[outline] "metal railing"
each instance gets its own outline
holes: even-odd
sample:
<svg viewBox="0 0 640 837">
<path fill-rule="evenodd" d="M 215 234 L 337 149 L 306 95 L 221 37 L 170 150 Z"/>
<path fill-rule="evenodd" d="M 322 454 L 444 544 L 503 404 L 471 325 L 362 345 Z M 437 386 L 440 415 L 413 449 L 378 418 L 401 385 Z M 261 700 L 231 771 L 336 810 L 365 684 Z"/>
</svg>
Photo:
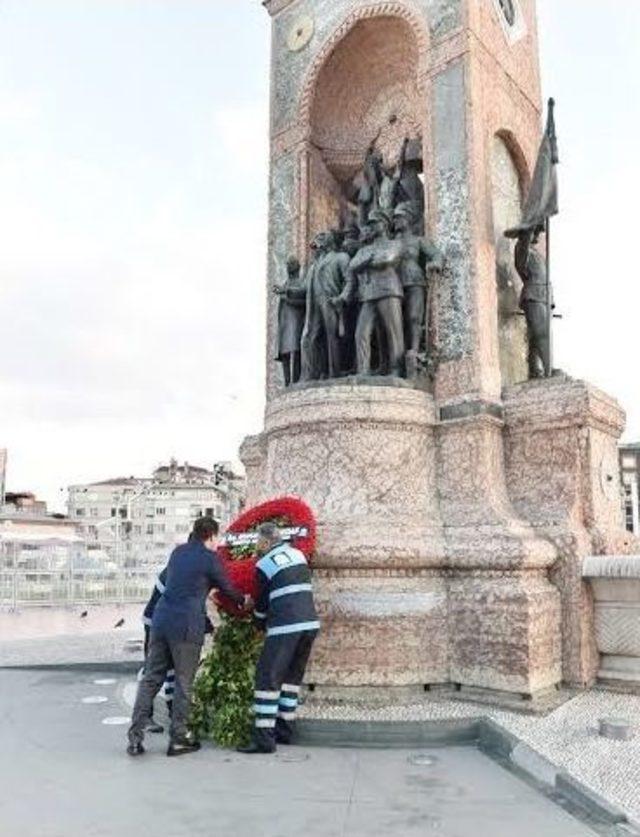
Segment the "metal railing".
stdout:
<svg viewBox="0 0 640 837">
<path fill-rule="evenodd" d="M 46 572 L 40 571 L 0 570 L 0 606 L 12 609 L 28 605 L 39 605 L 43 606 L 120 603 L 140 603 L 147 600 L 151 592 L 157 575 L 156 571 L 134 570 L 126 570 L 107 573 L 95 570 Z"/>
<path fill-rule="evenodd" d="M 104 551 L 99 559 L 87 552 L 85 546 L 52 544 L 13 544 L 0 544 L 0 607 L 11 609 L 27 606 L 40 606 L 137 603 L 145 602 L 150 595 L 160 566 L 150 562 L 146 556 L 138 556 L 120 549 Z"/>
</svg>

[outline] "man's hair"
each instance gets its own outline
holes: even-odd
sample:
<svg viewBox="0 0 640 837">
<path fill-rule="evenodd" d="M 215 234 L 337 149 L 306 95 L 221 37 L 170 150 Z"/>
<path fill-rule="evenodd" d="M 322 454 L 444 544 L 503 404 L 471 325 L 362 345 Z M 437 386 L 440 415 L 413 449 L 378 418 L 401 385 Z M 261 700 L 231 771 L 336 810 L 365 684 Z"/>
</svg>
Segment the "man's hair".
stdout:
<svg viewBox="0 0 640 837">
<path fill-rule="evenodd" d="M 267 522 L 260 525 L 257 529 L 258 536 L 272 543 L 277 543 L 282 540 L 282 535 L 278 526 L 275 523 Z"/>
<path fill-rule="evenodd" d="M 208 540 L 219 533 L 219 524 L 213 517 L 205 516 L 204 517 L 200 517 L 194 522 L 192 534 L 193 540 L 197 540 L 204 542 Z"/>
</svg>

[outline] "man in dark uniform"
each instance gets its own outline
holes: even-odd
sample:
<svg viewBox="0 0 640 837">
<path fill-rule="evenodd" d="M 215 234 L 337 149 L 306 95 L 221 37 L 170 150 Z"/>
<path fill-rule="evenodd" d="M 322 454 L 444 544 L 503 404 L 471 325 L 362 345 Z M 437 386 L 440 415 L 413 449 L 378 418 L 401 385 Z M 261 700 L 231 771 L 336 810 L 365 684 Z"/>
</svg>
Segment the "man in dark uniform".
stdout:
<svg viewBox="0 0 640 837">
<path fill-rule="evenodd" d="M 158 575 L 151 595 L 143 612 L 144 636 L 144 648 L 145 666 L 148 656 L 152 618 L 157 604 L 165 589 L 167 572 L 166 566 Z M 168 672 L 164 685 L 165 699 L 169 716 L 171 716 L 175 679 L 175 673 L 172 667 Z M 146 728 L 146 732 L 158 734 L 164 732 L 164 728 L 153 719 L 153 706 Z M 144 665 L 139 674 L 140 681 L 144 675 Z"/>
<path fill-rule="evenodd" d="M 262 556 L 257 565 L 258 596 L 255 607 L 254 616 L 258 627 L 266 631 L 266 637 L 256 670 L 255 699 L 255 725 L 252 743 L 239 749 L 240 753 L 274 753 L 277 743 L 290 743 L 300 689 L 312 646 L 320 626 L 314 604 L 309 566 L 303 553 L 282 541 L 281 533 L 275 524 L 265 523 L 258 528 L 257 552 Z"/>
<path fill-rule="evenodd" d="M 165 589 L 155 608 L 152 620 L 148 654 L 144 675 L 139 685 L 130 728 L 128 733 L 129 743 L 127 751 L 132 757 L 143 754 L 144 731 L 151 713 L 154 699 L 166 678 L 169 669 L 175 668 L 175 690 L 167 755 L 172 756 L 193 752 L 201 746 L 187 735 L 187 723 L 192 685 L 197 669 L 205 633 L 206 617 L 205 602 L 210 590 L 216 588 L 236 602 L 239 609 L 248 606 L 249 600 L 231 585 L 215 552 L 219 528 L 216 521 L 207 516 L 196 520 L 191 541 L 176 548 L 169 559 Z"/>
</svg>

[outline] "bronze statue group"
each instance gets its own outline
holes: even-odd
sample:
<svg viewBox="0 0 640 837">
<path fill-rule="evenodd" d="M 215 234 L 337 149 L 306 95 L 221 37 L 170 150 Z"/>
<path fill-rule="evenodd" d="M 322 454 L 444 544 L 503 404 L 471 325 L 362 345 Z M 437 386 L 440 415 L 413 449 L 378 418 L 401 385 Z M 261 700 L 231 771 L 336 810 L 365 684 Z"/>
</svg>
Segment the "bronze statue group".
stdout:
<svg viewBox="0 0 640 837">
<path fill-rule="evenodd" d="M 285 385 L 351 376 L 390 376 L 412 380 L 432 376 L 437 359 L 431 326 L 435 285 L 445 266 L 444 254 L 425 235 L 425 189 L 421 178 L 422 158 L 420 139 L 405 139 L 396 166 L 386 166 L 382 155 L 376 148 L 377 137 L 367 150 L 362 170 L 345 191 L 343 222 L 334 229 L 318 232 L 310 242 L 310 256 L 304 268 L 295 256 L 288 259 L 285 280 L 272 288 L 279 298 L 276 360 L 281 362 Z M 504 234 L 518 240 L 515 250 L 515 268 L 524 285 L 519 304 L 527 323 L 529 378 L 548 377 L 553 373 L 551 351 L 551 313 L 554 307 L 548 272 L 548 260 L 537 248 L 539 234 L 545 231 L 548 246 L 548 218 L 557 211 L 555 176 L 556 151 L 539 160 L 531 193 L 523 212 L 523 223 Z M 555 142 L 552 116 L 543 143 Z"/>
<path fill-rule="evenodd" d="M 303 269 L 296 257 L 288 260 L 286 281 L 273 288 L 279 298 L 277 359 L 281 362 L 286 386 L 302 381 L 333 379 L 354 374 L 365 377 L 377 375 L 415 379 L 426 364 L 430 350 L 428 321 L 434 281 L 444 267 L 443 255 L 424 235 L 425 191 L 420 175 L 422 164 L 419 140 L 407 140 L 403 143 L 397 166 L 387 167 L 374 142 L 368 147 L 363 168 L 355 182 L 348 220 L 341 227 L 317 233 L 311 241 L 309 261 Z"/>
</svg>

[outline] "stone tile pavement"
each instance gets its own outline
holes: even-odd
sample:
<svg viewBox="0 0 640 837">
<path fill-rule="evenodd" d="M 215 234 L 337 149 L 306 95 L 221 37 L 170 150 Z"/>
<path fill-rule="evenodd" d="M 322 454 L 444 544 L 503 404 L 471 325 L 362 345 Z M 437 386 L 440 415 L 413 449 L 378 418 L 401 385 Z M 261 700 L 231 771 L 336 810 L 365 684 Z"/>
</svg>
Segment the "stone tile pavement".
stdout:
<svg viewBox="0 0 640 837">
<path fill-rule="evenodd" d="M 0 669 L 0 731 L 3 753 L 0 765 L 0 833 L 9 837 L 145 837 L 154 833 L 174 837 L 256 837 L 429 837 L 593 837 L 613 832 L 594 829 L 471 746 L 417 751 L 409 749 L 377 750 L 297 747 L 283 748 L 274 756 L 248 757 L 206 745 L 197 755 L 167 760 L 165 736 L 148 736 L 146 756 L 133 760 L 124 754 L 128 705 L 124 697 L 131 676 L 66 670 L 42 671 Z"/>
<path fill-rule="evenodd" d="M 440 721 L 451 719 L 489 718 L 542 756 L 627 813 L 629 819 L 640 827 L 640 697 L 595 690 L 577 696 L 544 717 L 508 712 L 475 703 L 434 697 L 408 704 L 383 706 L 357 703 L 347 705 L 311 699 L 301 709 L 301 717 L 332 720 L 369 721 Z M 0 668 L 8 666 L 65 666 L 81 664 L 99 667 L 141 663 L 140 629 L 130 629 L 86 636 L 70 636 L 33 640 L 0 641 Z M 604 717 L 624 717 L 637 724 L 637 736 L 630 742 L 618 742 L 602 739 L 597 734 L 598 720 Z M 121 698 L 130 704 L 134 686 L 131 675 L 123 682 Z"/>
</svg>

